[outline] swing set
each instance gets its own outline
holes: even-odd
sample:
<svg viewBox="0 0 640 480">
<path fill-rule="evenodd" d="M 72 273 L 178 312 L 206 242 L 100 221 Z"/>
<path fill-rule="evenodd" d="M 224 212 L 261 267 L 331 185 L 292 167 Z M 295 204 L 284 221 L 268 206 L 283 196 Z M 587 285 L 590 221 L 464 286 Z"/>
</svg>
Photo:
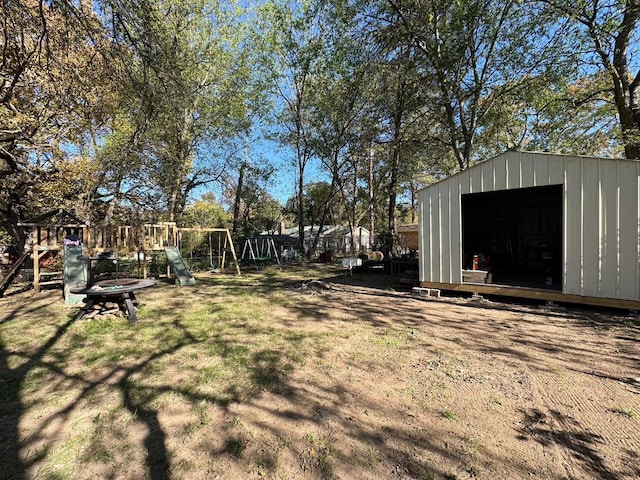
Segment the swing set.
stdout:
<svg viewBox="0 0 640 480">
<path fill-rule="evenodd" d="M 241 260 L 249 260 L 253 261 L 256 271 L 260 271 L 259 264 L 275 260 L 281 271 L 282 269 L 282 265 L 272 236 L 261 235 L 256 237 L 247 237 L 244 244 Z"/>
<path fill-rule="evenodd" d="M 220 228 L 178 228 L 178 247 L 183 257 L 189 260 L 190 268 L 198 267 L 218 272 L 224 272 L 225 264 L 228 260 L 233 260 L 237 275 L 241 275 L 239 264 L 229 230 Z M 229 253 L 232 257 L 227 259 Z M 188 255 L 184 254 L 188 251 Z"/>
</svg>

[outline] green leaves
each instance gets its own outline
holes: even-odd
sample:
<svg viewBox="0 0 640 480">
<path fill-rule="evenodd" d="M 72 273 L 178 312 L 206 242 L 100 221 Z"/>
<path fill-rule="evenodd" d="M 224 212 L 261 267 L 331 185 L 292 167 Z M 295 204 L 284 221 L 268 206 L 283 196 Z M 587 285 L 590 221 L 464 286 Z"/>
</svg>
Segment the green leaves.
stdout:
<svg viewBox="0 0 640 480">
<path fill-rule="evenodd" d="M 195 190 L 230 173 L 227 163 L 240 139 L 259 137 L 257 126 L 269 125 L 270 135 L 289 148 L 295 169 L 284 173 L 296 179 L 298 223 L 304 222 L 307 178 L 312 167 L 330 189 L 325 216 L 352 224 L 385 209 L 392 229 L 396 195 L 413 178 L 432 175 L 438 177 L 509 148 L 540 149 L 589 154 L 617 154 L 624 146 L 626 156 L 640 157 L 639 73 L 632 42 L 637 41 L 640 6 L 637 1 L 551 0 L 335 0 L 232 2 L 201 0 L 100 0 L 94 12 L 87 2 L 3 2 L 0 43 L 0 191 L 0 212 L 5 220 L 35 213 L 43 205 L 61 202 L 61 192 L 77 193 L 70 176 L 85 187 L 82 216 L 107 219 L 119 205 L 135 210 L 152 208 L 167 220 L 178 217 Z M 266 183 L 246 183 L 240 191 L 254 206 L 248 190 L 255 186 L 268 204 Z"/>
<path fill-rule="evenodd" d="M 226 228 L 230 227 L 231 221 L 231 216 L 216 202 L 215 197 L 211 194 L 205 194 L 200 200 L 195 202 L 187 207 L 180 216 L 179 220 L 181 225 L 188 227 L 215 228 Z"/>
<path fill-rule="evenodd" d="M 143 158 L 151 181 L 162 195 L 169 219 L 173 219 L 184 207 L 188 195 L 196 186 L 211 180 L 221 172 L 215 172 L 216 162 L 202 162 L 200 154 L 204 145 L 227 142 L 229 138 L 242 134 L 249 124 L 247 99 L 250 95 L 250 70 L 243 51 L 246 32 L 241 23 L 243 13 L 235 3 L 198 1 L 166 0 L 155 2 L 119 0 L 109 3 L 114 21 L 112 28 L 115 36 L 133 53 L 133 63 L 124 66 L 128 73 L 130 104 L 124 107 L 140 135 L 139 154 Z"/>
<path fill-rule="evenodd" d="M 627 158 L 640 158 L 640 111 L 636 108 L 640 101 L 640 68 L 633 58 L 634 51 L 629 49 L 633 42 L 637 42 L 638 30 L 640 19 L 640 4 L 635 0 L 629 1 L 617 0 L 610 2 L 600 2 L 593 0 L 576 0 L 568 3 L 554 0 L 540 0 L 550 17 L 565 20 L 573 27 L 574 36 L 581 40 L 580 45 L 574 56 L 583 67 L 585 77 L 593 76 L 596 69 L 606 74 L 611 92 L 611 99 L 616 107 L 620 130 L 620 138 Z"/>
<path fill-rule="evenodd" d="M 87 130 L 101 128 L 107 121 L 109 106 L 113 100 L 109 75 L 118 78 L 118 68 L 111 68 L 105 57 L 110 47 L 96 17 L 82 6 L 61 5 L 69 8 L 53 8 L 49 2 L 3 2 L 0 25 L 0 152 L 0 215 L 3 225 L 10 225 L 18 242 L 22 234 L 16 226 L 17 222 L 44 209 L 61 207 L 60 190 L 48 187 L 61 180 L 60 174 L 74 162 L 65 162 L 71 143 L 85 143 Z M 81 176 L 84 169 L 72 170 Z"/>
</svg>

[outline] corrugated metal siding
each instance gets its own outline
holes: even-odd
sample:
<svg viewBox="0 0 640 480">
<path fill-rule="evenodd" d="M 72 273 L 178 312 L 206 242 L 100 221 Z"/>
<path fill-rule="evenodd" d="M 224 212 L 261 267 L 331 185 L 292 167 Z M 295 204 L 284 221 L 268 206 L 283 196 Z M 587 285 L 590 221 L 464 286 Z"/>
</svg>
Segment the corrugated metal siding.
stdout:
<svg viewBox="0 0 640 480">
<path fill-rule="evenodd" d="M 602 296 L 610 298 L 616 298 L 619 293 L 619 278 L 617 274 L 618 266 L 618 243 L 617 239 L 618 231 L 618 218 L 617 213 L 619 208 L 617 191 L 618 187 L 618 168 L 608 168 L 604 165 L 600 170 L 600 181 L 599 190 L 601 201 L 599 216 L 599 224 L 600 254 L 601 259 L 600 272 L 600 292 Z M 606 279 L 616 279 L 616 281 L 607 282 Z M 606 193 L 614 192 L 610 194 Z"/>
<path fill-rule="evenodd" d="M 619 169 L 619 210 L 618 215 L 619 243 L 618 262 L 619 294 L 616 298 L 640 298 L 639 284 L 640 274 L 639 270 L 640 258 L 639 246 L 640 242 L 639 228 L 640 224 L 640 198 L 639 194 L 640 184 L 640 169 L 637 163 L 620 162 Z"/>
<path fill-rule="evenodd" d="M 582 220 L 581 224 L 582 230 L 582 288 L 579 294 L 590 296 L 599 296 L 600 268 L 599 237 L 599 205 L 600 201 L 599 180 L 599 160 L 591 158 L 581 159 L 582 176 L 580 181 L 575 178 L 569 180 L 576 183 L 575 188 L 582 190 Z M 567 204 L 569 215 L 573 214 L 571 209 L 572 205 Z M 566 244 L 570 246 L 574 243 L 569 238 Z M 567 287 L 576 287 L 568 284 Z"/>
<path fill-rule="evenodd" d="M 449 190 L 450 192 L 450 201 L 451 205 L 449 219 L 450 244 L 451 248 L 449 278 L 454 282 L 458 283 L 462 282 L 462 218 L 461 205 L 459 201 L 460 197 L 460 188 L 458 184 L 454 182 Z"/>
<path fill-rule="evenodd" d="M 634 161 L 520 152 L 508 152 L 420 191 L 420 281 L 461 284 L 462 213 L 461 208 L 461 194 L 562 184 L 564 196 L 563 265 L 563 293 L 598 297 L 640 300 L 640 162 Z"/>
</svg>

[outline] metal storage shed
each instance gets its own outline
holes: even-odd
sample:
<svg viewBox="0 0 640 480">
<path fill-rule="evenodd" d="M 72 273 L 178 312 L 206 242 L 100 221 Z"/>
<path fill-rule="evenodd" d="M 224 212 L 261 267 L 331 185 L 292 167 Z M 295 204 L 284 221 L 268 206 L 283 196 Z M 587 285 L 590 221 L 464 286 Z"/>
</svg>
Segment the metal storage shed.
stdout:
<svg viewBox="0 0 640 480">
<path fill-rule="evenodd" d="M 640 308 L 640 161 L 509 151 L 419 191 L 420 282 L 422 287 L 558 301 L 594 304 L 636 309 Z"/>
</svg>

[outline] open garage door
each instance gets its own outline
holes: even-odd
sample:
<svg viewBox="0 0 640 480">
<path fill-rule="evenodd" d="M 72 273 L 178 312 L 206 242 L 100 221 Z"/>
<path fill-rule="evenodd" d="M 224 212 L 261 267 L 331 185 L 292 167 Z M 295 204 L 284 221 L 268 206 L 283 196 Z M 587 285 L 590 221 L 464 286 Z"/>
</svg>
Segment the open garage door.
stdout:
<svg viewBox="0 0 640 480">
<path fill-rule="evenodd" d="M 462 195 L 462 258 L 464 271 L 487 272 L 486 281 L 494 284 L 562 290 L 563 242 L 563 185 L 548 186 Z"/>
</svg>

